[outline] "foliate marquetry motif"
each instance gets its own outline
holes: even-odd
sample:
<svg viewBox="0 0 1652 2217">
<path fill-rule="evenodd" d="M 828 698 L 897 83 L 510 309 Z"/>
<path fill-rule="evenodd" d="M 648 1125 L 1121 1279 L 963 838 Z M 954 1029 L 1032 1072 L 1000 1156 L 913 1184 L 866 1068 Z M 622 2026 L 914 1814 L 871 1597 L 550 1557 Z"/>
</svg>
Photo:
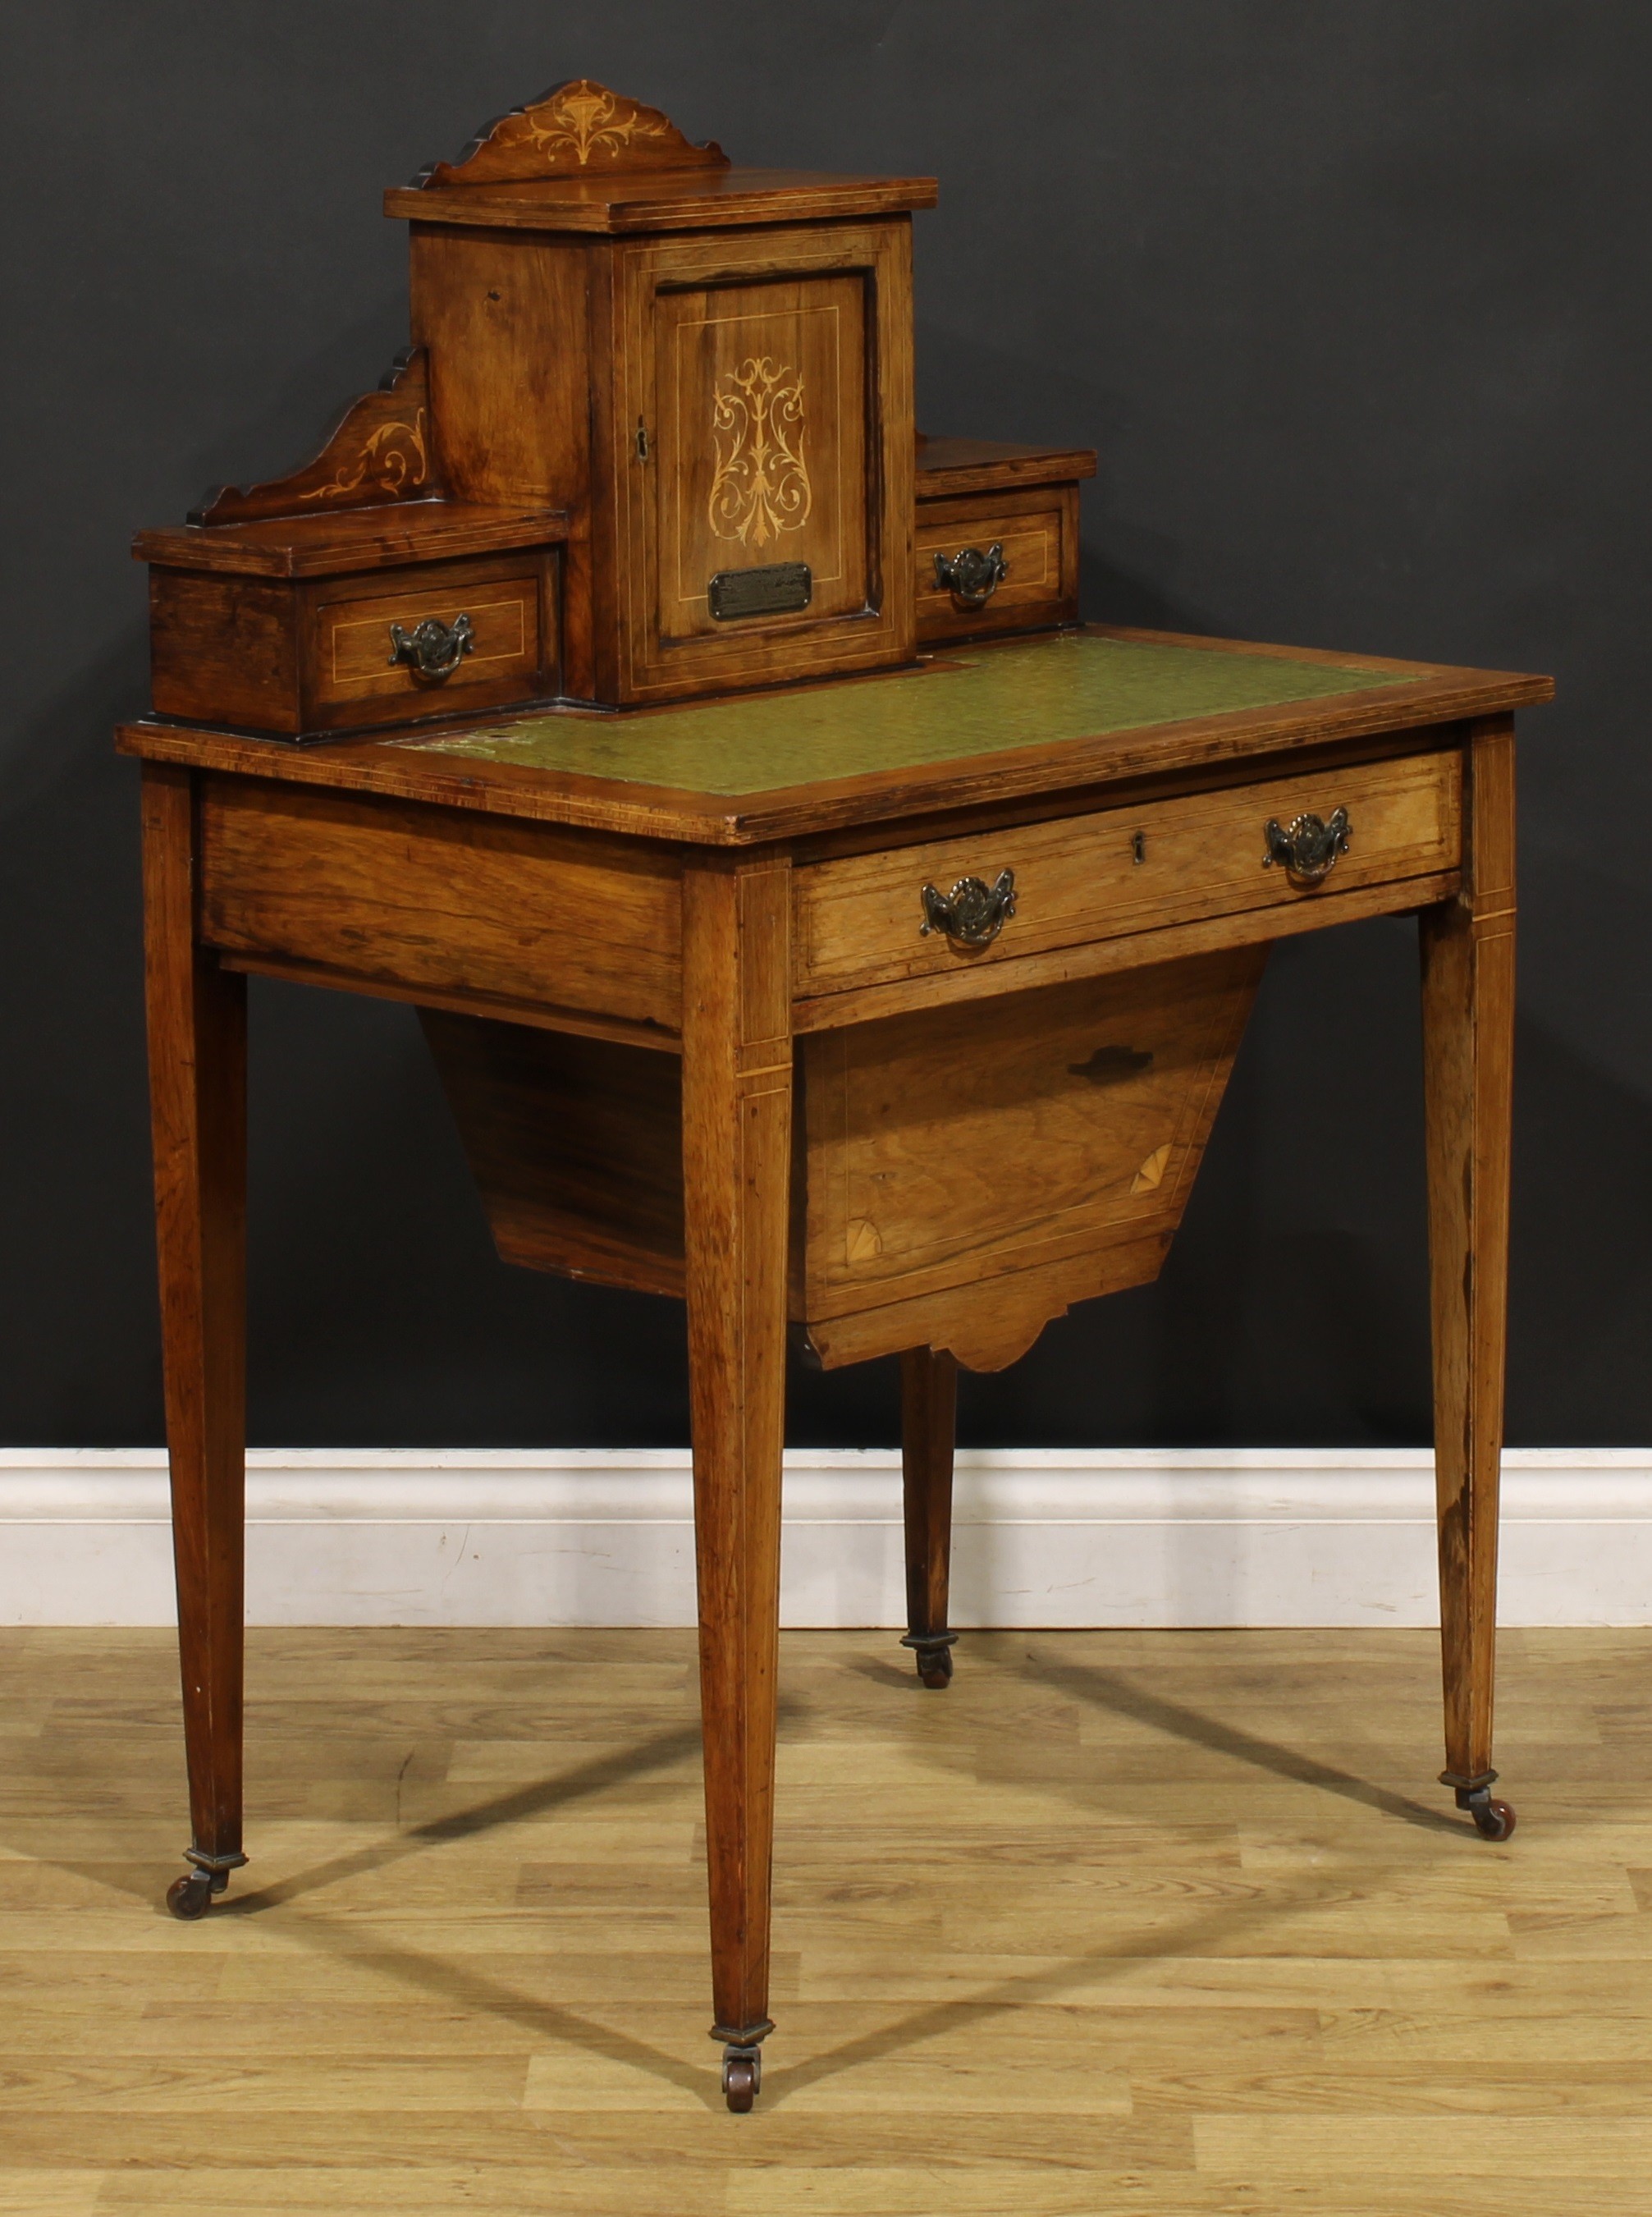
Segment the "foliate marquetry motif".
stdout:
<svg viewBox="0 0 1652 2217">
<path fill-rule="evenodd" d="M 766 356 L 750 358 L 719 379 L 713 398 L 712 424 L 717 460 L 708 504 L 709 526 L 717 536 L 761 549 L 785 531 L 799 528 L 810 516 L 813 497 L 804 454 L 804 405 L 802 373 Z"/>
<path fill-rule="evenodd" d="M 328 480 L 298 495 L 303 503 L 319 502 L 342 503 L 354 494 L 370 491 L 374 498 L 399 498 L 426 487 L 429 475 L 426 409 L 421 406 L 402 417 L 377 424 Z"/>
<path fill-rule="evenodd" d="M 727 158 L 714 143 L 695 145 L 661 111 L 629 99 L 591 79 L 566 81 L 484 127 L 456 163 L 433 163 L 415 181 L 421 187 L 515 182 L 588 170 L 728 166 Z"/>
<path fill-rule="evenodd" d="M 244 488 L 219 487 L 188 515 L 191 525 L 217 525 L 432 497 L 440 491 L 430 439 L 426 349 L 420 347 L 401 355 L 376 391 L 354 402 L 316 459 L 286 477 Z"/>
</svg>

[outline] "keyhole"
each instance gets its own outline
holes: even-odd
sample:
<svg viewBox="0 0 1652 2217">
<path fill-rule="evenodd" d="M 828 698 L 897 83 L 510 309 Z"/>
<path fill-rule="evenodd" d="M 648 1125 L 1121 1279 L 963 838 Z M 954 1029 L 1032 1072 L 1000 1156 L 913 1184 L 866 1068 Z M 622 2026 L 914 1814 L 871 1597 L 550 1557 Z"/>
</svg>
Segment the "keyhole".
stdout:
<svg viewBox="0 0 1652 2217">
<path fill-rule="evenodd" d="M 1145 834 L 1139 830 L 1132 835 L 1131 843 L 1131 849 L 1134 865 L 1138 866 L 1145 861 Z"/>
<path fill-rule="evenodd" d="M 649 448 L 648 435 L 643 420 L 639 416 L 636 435 L 636 450 L 639 459 L 644 460 L 648 459 Z"/>
</svg>

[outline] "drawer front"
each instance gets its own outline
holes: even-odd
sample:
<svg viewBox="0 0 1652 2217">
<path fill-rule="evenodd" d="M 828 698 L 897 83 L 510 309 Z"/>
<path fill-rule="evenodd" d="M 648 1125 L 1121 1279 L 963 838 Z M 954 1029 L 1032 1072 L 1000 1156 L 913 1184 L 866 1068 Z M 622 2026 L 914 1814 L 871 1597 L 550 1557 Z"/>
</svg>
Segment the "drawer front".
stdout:
<svg viewBox="0 0 1652 2217">
<path fill-rule="evenodd" d="M 627 842 L 427 805 L 233 777 L 207 777 L 200 797 L 201 939 L 233 954 L 272 958 L 334 974 L 342 985 L 355 979 L 441 996 L 477 994 L 675 1028 L 681 1015 L 681 883 L 671 859 Z"/>
<path fill-rule="evenodd" d="M 1018 494 L 978 495 L 918 505 L 915 534 L 917 625 L 920 639 L 960 638 L 994 632 L 1039 628 L 1076 618 L 1076 487 L 1045 487 Z M 985 556 L 996 545 L 1001 548 L 1004 572 L 978 603 L 954 591 L 937 573 L 936 557 L 950 564 L 966 549 Z"/>
<path fill-rule="evenodd" d="M 1226 914 L 1313 901 L 1334 910 L 1340 892 L 1450 871 L 1460 864 L 1460 756 L 1451 750 L 1348 769 L 1333 769 L 807 866 L 794 872 L 796 991 L 804 997 L 933 974 Z M 1013 874 L 1014 908 L 987 944 L 960 944 L 937 922 L 926 932 L 925 886 L 946 897 L 968 877 L 992 888 L 1006 870 Z M 1347 812 L 1348 844 L 1316 884 L 1268 860 L 1268 823 L 1285 828 L 1310 812 L 1328 823 L 1339 808 Z"/>
<path fill-rule="evenodd" d="M 387 578 L 333 580 L 317 593 L 313 607 L 308 722 L 325 726 L 402 719 L 528 701 L 546 692 L 555 666 L 553 603 L 546 579 L 551 557 L 538 553 L 487 561 L 425 565 Z M 423 670 L 405 645 L 428 621 L 452 630 L 465 618 L 470 636 L 449 670 Z"/>
</svg>

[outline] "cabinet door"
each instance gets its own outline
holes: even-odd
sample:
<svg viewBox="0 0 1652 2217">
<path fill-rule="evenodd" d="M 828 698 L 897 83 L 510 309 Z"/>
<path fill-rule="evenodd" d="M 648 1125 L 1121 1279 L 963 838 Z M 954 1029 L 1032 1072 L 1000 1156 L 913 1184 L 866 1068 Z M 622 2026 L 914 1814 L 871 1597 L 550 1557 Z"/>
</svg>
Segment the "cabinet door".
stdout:
<svg viewBox="0 0 1652 2217">
<path fill-rule="evenodd" d="M 868 609 L 874 596 L 874 551 L 868 546 L 866 489 L 869 370 L 864 281 L 854 274 L 657 294 L 653 321 L 657 461 L 658 618 L 661 644 L 718 635 L 727 622 L 779 628 Z M 782 571 L 780 598 L 809 593 L 806 610 L 746 616 L 714 614 L 711 582 L 718 579 L 724 608 L 777 568 Z"/>
<path fill-rule="evenodd" d="M 798 227 L 765 235 L 649 242 L 623 256 L 613 442 L 620 507 L 616 546 L 620 698 L 641 701 L 887 664 L 911 655 L 911 425 L 909 239 L 904 223 Z"/>
</svg>

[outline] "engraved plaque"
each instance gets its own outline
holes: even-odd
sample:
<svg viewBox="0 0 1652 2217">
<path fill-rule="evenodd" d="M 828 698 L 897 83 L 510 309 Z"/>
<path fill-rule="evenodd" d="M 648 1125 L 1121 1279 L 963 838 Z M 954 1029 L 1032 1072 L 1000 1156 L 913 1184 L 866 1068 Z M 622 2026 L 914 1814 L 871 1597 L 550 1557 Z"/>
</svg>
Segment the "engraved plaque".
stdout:
<svg viewBox="0 0 1652 2217">
<path fill-rule="evenodd" d="M 801 611 L 810 605 L 813 588 L 811 565 L 801 562 L 786 562 L 719 571 L 712 577 L 707 591 L 711 616 L 721 621 Z"/>
</svg>

